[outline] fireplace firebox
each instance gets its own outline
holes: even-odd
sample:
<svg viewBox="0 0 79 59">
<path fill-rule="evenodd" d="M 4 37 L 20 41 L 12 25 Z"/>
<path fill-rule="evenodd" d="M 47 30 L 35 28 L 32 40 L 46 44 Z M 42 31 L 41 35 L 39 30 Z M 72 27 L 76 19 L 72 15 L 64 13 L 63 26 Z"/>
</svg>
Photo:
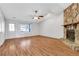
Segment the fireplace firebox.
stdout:
<svg viewBox="0 0 79 59">
<path fill-rule="evenodd" d="M 66 38 L 71 41 L 74 42 L 75 40 L 75 30 L 73 29 L 67 29 L 66 34 Z"/>
</svg>

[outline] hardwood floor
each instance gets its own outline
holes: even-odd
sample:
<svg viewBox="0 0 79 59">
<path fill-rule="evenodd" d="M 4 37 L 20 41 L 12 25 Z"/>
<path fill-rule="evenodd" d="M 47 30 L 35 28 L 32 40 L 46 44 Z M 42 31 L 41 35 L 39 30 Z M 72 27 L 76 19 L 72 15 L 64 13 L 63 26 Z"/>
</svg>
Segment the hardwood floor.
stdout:
<svg viewBox="0 0 79 59">
<path fill-rule="evenodd" d="M 56 39 L 48 38 L 41 36 L 37 36 L 35 37 L 29 37 L 25 38 L 27 37 L 23 38 L 9 39 L 4 42 L 4 43 L 0 48 L 0 55 L 3 56 L 74 56 L 79 55 L 79 52 L 78 51 L 74 51 L 72 50 L 60 40 Z"/>
</svg>

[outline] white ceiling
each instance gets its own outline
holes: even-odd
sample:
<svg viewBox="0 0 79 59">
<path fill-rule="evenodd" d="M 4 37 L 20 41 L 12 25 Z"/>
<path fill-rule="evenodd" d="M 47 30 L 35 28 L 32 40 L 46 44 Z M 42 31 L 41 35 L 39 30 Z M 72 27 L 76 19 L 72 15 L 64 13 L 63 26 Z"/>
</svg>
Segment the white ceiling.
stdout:
<svg viewBox="0 0 79 59">
<path fill-rule="evenodd" d="M 0 3 L 0 7 L 4 13 L 6 18 L 8 19 L 15 20 L 20 20 L 30 22 L 32 22 L 32 18 L 34 14 L 34 11 L 37 10 L 38 10 L 38 15 L 44 15 L 45 16 L 49 13 L 55 14 L 59 14 L 63 12 L 63 10 L 69 6 L 71 4 L 65 3 L 2 3 L 1 5 Z"/>
</svg>

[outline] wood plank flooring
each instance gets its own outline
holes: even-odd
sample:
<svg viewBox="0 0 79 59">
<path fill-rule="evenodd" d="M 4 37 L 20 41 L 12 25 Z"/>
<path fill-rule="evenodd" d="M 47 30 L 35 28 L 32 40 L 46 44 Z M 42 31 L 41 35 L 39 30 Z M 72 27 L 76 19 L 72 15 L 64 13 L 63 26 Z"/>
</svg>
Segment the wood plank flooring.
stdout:
<svg viewBox="0 0 79 59">
<path fill-rule="evenodd" d="M 11 39 L 7 39 L 4 43 L 0 48 L 0 56 L 78 56 L 79 54 L 79 52 L 78 51 L 74 51 L 71 49 L 60 40 L 56 39 L 48 38 L 41 36 L 37 36 L 33 37 L 29 37 L 21 38 Z"/>
</svg>

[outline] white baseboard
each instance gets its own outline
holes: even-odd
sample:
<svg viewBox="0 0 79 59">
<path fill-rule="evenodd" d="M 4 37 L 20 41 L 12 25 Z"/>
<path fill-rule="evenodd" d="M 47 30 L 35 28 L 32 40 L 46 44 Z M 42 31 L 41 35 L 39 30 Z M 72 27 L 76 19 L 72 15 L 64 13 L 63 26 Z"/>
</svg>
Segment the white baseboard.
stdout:
<svg viewBox="0 0 79 59">
<path fill-rule="evenodd" d="M 40 35 L 43 36 L 52 38 L 61 39 L 63 37 L 58 37 L 52 36 L 44 35 Z"/>
<path fill-rule="evenodd" d="M 16 35 L 18 36 L 13 36 L 5 38 L 8 39 L 19 38 L 25 37 L 34 36 L 38 36 L 36 35 L 27 35 L 29 36 L 25 35 Z"/>
<path fill-rule="evenodd" d="M 39 36 L 37 35 L 19 35 L 15 36 L 11 36 L 6 38 L 7 39 L 19 38 L 32 36 Z M 48 37 L 52 38 L 61 39 L 61 37 L 53 37 L 45 35 L 39 35 L 41 36 Z"/>
</svg>

